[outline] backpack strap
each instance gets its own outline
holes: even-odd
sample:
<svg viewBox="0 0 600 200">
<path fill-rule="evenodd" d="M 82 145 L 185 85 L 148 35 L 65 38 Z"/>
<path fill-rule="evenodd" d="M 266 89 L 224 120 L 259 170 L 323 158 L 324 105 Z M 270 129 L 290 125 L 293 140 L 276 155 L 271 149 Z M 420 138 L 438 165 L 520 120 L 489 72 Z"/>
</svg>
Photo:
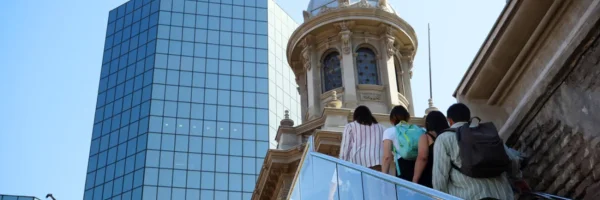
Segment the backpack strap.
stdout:
<svg viewBox="0 0 600 200">
<path fill-rule="evenodd" d="M 401 173 L 400 170 L 398 163 L 397 157 L 398 151 L 392 143 L 392 150 L 394 162 L 395 162 L 396 174 L 398 177 Z M 398 140 L 402 132 L 399 127 L 403 122 L 403 121 L 396 125 L 395 124 L 396 134 L 396 140 Z M 403 135 L 406 137 L 406 134 Z"/>
<path fill-rule="evenodd" d="M 444 132 L 455 132 L 456 134 L 457 130 L 456 128 L 447 128 L 449 129 L 445 129 Z"/>
<path fill-rule="evenodd" d="M 430 136 L 433 140 L 435 143 L 435 140 L 438 138 L 429 132 L 427 131 L 426 131 L 426 134 Z"/>
<path fill-rule="evenodd" d="M 460 141 L 460 137 L 458 131 L 458 129 L 456 128 L 447 128 L 449 129 L 445 129 L 444 132 L 452 132 L 456 133 L 457 139 L 459 141 Z M 458 171 L 462 173 L 460 168 L 453 163 L 455 162 L 450 161 L 451 165 L 453 169 Z"/>
<path fill-rule="evenodd" d="M 453 163 L 455 162 L 450 161 L 451 165 L 453 169 L 458 171 L 462 173 L 460 168 Z"/>
</svg>

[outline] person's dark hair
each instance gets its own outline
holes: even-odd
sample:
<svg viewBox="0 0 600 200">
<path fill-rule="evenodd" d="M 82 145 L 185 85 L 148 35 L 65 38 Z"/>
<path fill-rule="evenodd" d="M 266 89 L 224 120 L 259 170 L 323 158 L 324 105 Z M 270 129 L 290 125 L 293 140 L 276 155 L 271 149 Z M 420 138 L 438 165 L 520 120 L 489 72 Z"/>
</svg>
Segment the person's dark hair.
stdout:
<svg viewBox="0 0 600 200">
<path fill-rule="evenodd" d="M 447 120 L 443 113 L 439 111 L 432 111 L 426 115 L 425 125 L 427 132 L 433 131 L 439 134 L 443 133 L 445 130 L 449 128 L 449 125 Z"/>
<path fill-rule="evenodd" d="M 390 119 L 394 124 L 395 125 L 401 122 L 401 121 L 405 121 L 408 122 L 410 118 L 410 114 L 406 108 L 402 106 L 396 106 L 391 110 L 390 115 Z"/>
<path fill-rule="evenodd" d="M 453 120 L 455 122 L 467 122 L 469 121 L 471 117 L 469 108 L 464 104 L 460 103 L 456 103 L 449 107 L 447 111 L 448 118 Z"/>
<path fill-rule="evenodd" d="M 353 120 L 363 125 L 369 125 L 376 124 L 378 123 L 374 116 L 372 114 L 369 108 L 365 106 L 358 106 L 355 110 L 353 116 Z"/>
</svg>

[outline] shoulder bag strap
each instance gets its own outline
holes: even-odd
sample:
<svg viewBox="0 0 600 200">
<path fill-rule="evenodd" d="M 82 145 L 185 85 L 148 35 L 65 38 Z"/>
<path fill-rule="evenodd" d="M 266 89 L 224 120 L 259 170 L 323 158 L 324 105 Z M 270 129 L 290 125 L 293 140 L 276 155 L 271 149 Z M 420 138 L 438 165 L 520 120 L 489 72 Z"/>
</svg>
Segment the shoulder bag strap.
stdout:
<svg viewBox="0 0 600 200">
<path fill-rule="evenodd" d="M 432 139 L 434 143 L 437 138 L 437 137 L 432 134 L 431 133 L 427 131 L 426 134 L 430 136 Z"/>
<path fill-rule="evenodd" d="M 398 159 L 396 158 L 398 153 L 398 151 L 395 147 L 394 143 L 392 141 L 392 148 L 393 158 L 395 165 L 396 171 L 396 175 L 399 176 L 401 174 L 400 169 L 398 163 Z M 396 137 L 399 137 L 401 132 L 402 132 L 398 126 L 396 124 L 395 129 L 396 127 Z M 395 139 L 398 140 L 398 138 Z"/>
</svg>

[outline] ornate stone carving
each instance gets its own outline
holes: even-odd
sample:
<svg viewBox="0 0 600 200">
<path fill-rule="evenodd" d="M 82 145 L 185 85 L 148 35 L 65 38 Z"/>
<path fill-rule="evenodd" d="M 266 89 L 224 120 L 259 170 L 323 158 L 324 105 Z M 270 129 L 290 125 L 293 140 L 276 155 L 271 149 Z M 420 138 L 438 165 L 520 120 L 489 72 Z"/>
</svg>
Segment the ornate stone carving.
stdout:
<svg viewBox="0 0 600 200">
<path fill-rule="evenodd" d="M 303 16 L 305 23 L 307 21 L 312 17 L 310 12 L 306 11 L 303 11 Z"/>
<path fill-rule="evenodd" d="M 395 46 L 394 47 L 395 39 L 394 37 L 390 35 L 386 35 L 385 41 L 386 47 L 386 51 L 389 58 L 393 57 L 397 50 Z"/>
<path fill-rule="evenodd" d="M 342 50 L 344 54 L 350 54 L 351 52 L 351 48 L 350 41 L 352 33 L 351 31 L 347 30 L 340 32 L 341 39 L 342 43 Z"/>
<path fill-rule="evenodd" d="M 376 5 L 372 5 L 368 0 L 361 0 L 355 3 L 350 3 L 350 1 L 348 0 L 337 0 L 338 5 L 336 6 L 338 7 L 332 7 L 324 6 L 317 8 L 312 8 L 314 9 L 318 9 L 318 11 L 315 15 L 314 11 L 304 11 L 307 13 L 303 13 L 304 18 L 305 22 L 310 19 L 316 16 L 334 11 L 337 11 L 342 9 L 353 8 L 369 8 L 378 9 L 386 12 L 393 13 L 394 13 L 393 9 L 391 8 L 387 2 L 387 0 L 381 1 L 379 1 Z"/>
<path fill-rule="evenodd" d="M 338 0 L 338 7 L 343 8 L 348 7 L 350 5 L 349 0 Z"/>
<path fill-rule="evenodd" d="M 299 47 L 303 48 L 312 47 L 315 41 L 315 40 L 314 36 L 309 34 L 310 35 L 307 35 L 299 41 Z"/>
<path fill-rule="evenodd" d="M 363 92 L 359 94 L 362 101 L 382 101 L 382 94 L 369 92 Z"/>
<path fill-rule="evenodd" d="M 369 4 L 367 0 L 361 0 L 361 1 L 357 3 L 352 5 L 352 7 L 365 8 L 370 8 L 374 7 L 370 4 Z"/>
<path fill-rule="evenodd" d="M 334 26 L 339 29 L 337 30 L 343 31 L 350 30 L 355 23 L 354 21 L 341 21 L 343 22 L 335 23 Z"/>
<path fill-rule="evenodd" d="M 342 50 L 343 54 L 348 54 L 351 52 L 352 48 L 350 43 L 352 33 L 349 29 L 354 25 L 354 21 L 342 21 L 342 22 L 334 24 L 334 26 L 338 28 L 340 31 L 339 35 L 341 39 L 342 46 Z"/>
<path fill-rule="evenodd" d="M 388 25 L 382 24 L 379 27 L 379 33 L 382 35 L 391 35 L 391 36 L 395 35 L 397 31 L 392 27 Z"/>
<path fill-rule="evenodd" d="M 388 2 L 387 4 L 387 0 L 379 0 L 378 5 L 379 8 L 383 10 L 388 12 L 392 12 L 392 9 L 390 8 Z"/>
<path fill-rule="evenodd" d="M 334 10 L 336 10 L 336 8 L 331 8 L 326 6 L 322 6 L 324 7 L 321 7 L 319 11 L 319 15 L 330 12 Z"/>
<path fill-rule="evenodd" d="M 380 28 L 381 37 L 383 40 L 386 51 L 388 57 L 392 57 L 397 51 L 398 50 L 395 45 L 395 36 L 396 30 L 392 27 L 387 25 L 381 24 L 379 30 Z"/>
<path fill-rule="evenodd" d="M 307 71 L 311 69 L 311 63 L 312 59 L 311 52 L 311 46 L 307 46 L 309 47 L 305 47 L 302 52 L 302 56 L 304 69 L 305 70 Z"/>
</svg>

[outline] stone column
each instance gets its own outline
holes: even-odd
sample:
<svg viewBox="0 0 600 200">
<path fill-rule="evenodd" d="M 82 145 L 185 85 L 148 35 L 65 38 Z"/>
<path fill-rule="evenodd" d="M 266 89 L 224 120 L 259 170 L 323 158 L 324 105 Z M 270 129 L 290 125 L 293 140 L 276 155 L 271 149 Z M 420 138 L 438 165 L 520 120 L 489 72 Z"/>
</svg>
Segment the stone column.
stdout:
<svg viewBox="0 0 600 200">
<path fill-rule="evenodd" d="M 308 105 L 307 78 L 306 74 L 308 74 L 304 71 L 300 71 L 302 72 L 295 72 L 296 76 L 296 83 L 298 84 L 298 88 L 297 89 L 301 99 L 301 118 L 302 122 L 307 120 L 307 115 L 308 109 L 307 111 Z M 294 66 L 298 66 L 298 63 L 294 62 Z M 294 67 L 295 70 L 298 67 Z"/>
<path fill-rule="evenodd" d="M 307 120 L 313 119 L 320 114 L 319 110 L 320 104 L 320 99 L 319 101 L 320 93 L 320 88 L 318 83 L 320 82 L 320 77 L 318 72 L 318 68 L 312 66 L 317 66 L 315 57 L 315 53 L 313 49 L 312 38 L 311 36 L 307 36 L 301 41 L 301 45 L 303 48 L 302 52 L 303 66 L 303 70 L 306 71 L 306 80 L 308 100 L 308 115 Z"/>
<path fill-rule="evenodd" d="M 412 94 L 412 89 L 411 85 L 413 61 L 412 59 L 412 55 L 411 53 L 406 51 L 401 51 L 402 55 L 400 60 L 401 64 L 401 68 L 404 73 L 402 75 L 402 82 L 403 80 L 405 94 L 403 94 L 408 101 L 409 101 L 409 105 L 407 109 L 408 109 L 412 116 L 413 114 L 414 116 L 414 104 Z"/>
<path fill-rule="evenodd" d="M 344 90 L 344 103 L 343 107 L 353 109 L 357 106 L 358 102 L 357 95 L 357 84 L 355 74 L 356 73 L 354 59 L 352 51 L 352 43 L 351 39 L 352 33 L 349 28 L 354 24 L 351 20 L 350 22 L 345 21 L 334 25 L 340 30 L 339 35 L 341 39 L 341 50 L 342 48 L 340 63 L 341 61 L 342 74 L 342 78 Z"/>
<path fill-rule="evenodd" d="M 395 39 L 394 32 L 393 28 L 387 26 L 383 28 L 385 30 L 382 36 L 383 46 L 385 50 L 383 54 L 384 65 L 380 67 L 382 78 L 383 84 L 385 87 L 385 93 L 387 94 L 388 98 L 387 97 L 388 105 L 391 107 L 395 105 L 401 105 L 397 95 L 398 91 L 396 75 L 395 64 L 394 58 L 397 51 L 397 49 L 394 44 L 395 44 Z"/>
</svg>

